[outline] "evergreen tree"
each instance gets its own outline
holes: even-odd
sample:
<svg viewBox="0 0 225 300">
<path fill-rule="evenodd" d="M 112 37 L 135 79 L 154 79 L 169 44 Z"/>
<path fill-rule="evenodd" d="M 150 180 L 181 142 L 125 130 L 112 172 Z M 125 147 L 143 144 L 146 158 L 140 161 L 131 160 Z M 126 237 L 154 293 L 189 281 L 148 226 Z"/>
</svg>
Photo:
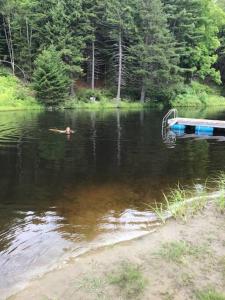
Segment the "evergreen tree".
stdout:
<svg viewBox="0 0 225 300">
<path fill-rule="evenodd" d="M 109 30 L 109 36 L 111 43 L 110 42 L 111 50 L 110 48 L 111 56 L 111 60 L 114 70 L 117 69 L 115 73 L 116 74 L 117 88 L 117 92 L 116 99 L 119 104 L 121 96 L 121 87 L 125 82 L 125 77 L 126 43 L 128 39 L 129 33 L 135 25 L 133 16 L 134 12 L 134 8 L 135 8 L 133 0 L 124 0 L 122 3 L 118 0 L 113 0 L 111 1 L 106 1 L 105 21 L 108 26 Z"/>
<path fill-rule="evenodd" d="M 141 0 L 139 3 L 139 9 L 138 14 L 139 24 L 135 43 L 129 47 L 129 60 L 131 63 L 130 70 L 133 75 L 133 79 L 137 86 L 140 87 L 140 101 L 145 102 L 146 91 L 151 98 L 161 95 L 163 96 L 163 92 L 168 89 L 169 85 L 177 79 L 177 68 L 178 60 L 174 46 L 174 41 L 167 27 L 167 20 L 160 0 Z"/>
<path fill-rule="evenodd" d="M 37 93 L 37 97 L 47 105 L 56 105 L 60 103 L 64 99 L 68 96 L 69 85 L 70 81 L 67 75 L 66 68 L 64 64 L 61 59 L 60 53 L 56 51 L 56 49 L 52 46 L 47 49 L 42 51 L 35 61 L 35 70 L 33 76 L 33 84 L 34 88 Z"/>
<path fill-rule="evenodd" d="M 88 26 L 86 26 L 87 43 L 86 52 L 87 68 L 86 66 L 87 76 L 87 80 L 89 76 L 90 78 L 91 77 L 91 87 L 94 92 L 95 86 L 96 77 L 98 74 L 98 69 L 101 64 L 101 60 L 102 61 L 99 48 L 100 48 L 99 44 L 101 44 L 102 40 L 102 35 L 101 37 L 102 29 L 101 31 L 102 24 L 102 20 L 104 12 L 101 5 L 103 3 L 102 0 L 96 0 L 92 1 L 86 0 L 84 8 L 89 21 Z M 92 75 L 90 76 L 89 75 L 90 73 Z"/>
<path fill-rule="evenodd" d="M 170 31 L 175 35 L 177 52 L 180 57 L 180 66 L 186 79 L 189 80 L 195 76 L 193 75 L 198 75 L 203 79 L 208 75 L 209 75 L 218 82 L 219 78 L 218 75 L 212 67 L 216 60 L 215 51 L 219 47 L 219 42 L 217 36 L 218 30 L 217 15 L 215 12 L 216 4 L 211 0 L 163 0 L 167 14 Z"/>
<path fill-rule="evenodd" d="M 82 64 L 84 60 L 83 51 L 86 44 L 87 34 L 86 30 L 88 19 L 83 8 L 83 1 L 79 0 L 75 1 L 71 0 L 48 0 L 45 2 L 41 2 L 39 6 L 36 8 L 41 17 L 35 26 L 39 29 L 38 33 L 40 49 L 43 49 L 53 44 L 56 50 L 60 52 L 62 59 L 65 64 L 71 80 L 71 94 L 74 95 L 74 80 L 78 78 L 82 73 Z M 47 9 L 48 14 L 45 13 Z"/>
</svg>

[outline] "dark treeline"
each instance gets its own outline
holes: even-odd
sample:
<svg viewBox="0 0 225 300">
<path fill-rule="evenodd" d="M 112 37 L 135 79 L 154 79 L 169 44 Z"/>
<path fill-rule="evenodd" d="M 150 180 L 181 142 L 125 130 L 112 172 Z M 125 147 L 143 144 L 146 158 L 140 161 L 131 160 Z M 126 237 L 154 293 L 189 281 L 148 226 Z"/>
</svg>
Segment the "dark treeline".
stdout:
<svg viewBox="0 0 225 300">
<path fill-rule="evenodd" d="M 225 16 L 223 7 L 211 0 L 91 0 L 0 0 L 0 58 L 3 64 L 11 66 L 12 72 L 32 82 L 39 98 L 44 99 L 50 103 L 54 103 L 54 99 L 62 99 L 70 95 L 75 96 L 79 81 L 94 90 L 96 86 L 112 90 L 118 102 L 122 97 L 138 99 L 142 102 L 152 99 L 167 100 L 174 96 L 179 90 L 183 83 L 187 83 L 196 78 L 214 81 L 219 84 L 225 80 L 225 58 L 224 54 L 225 40 Z"/>
</svg>

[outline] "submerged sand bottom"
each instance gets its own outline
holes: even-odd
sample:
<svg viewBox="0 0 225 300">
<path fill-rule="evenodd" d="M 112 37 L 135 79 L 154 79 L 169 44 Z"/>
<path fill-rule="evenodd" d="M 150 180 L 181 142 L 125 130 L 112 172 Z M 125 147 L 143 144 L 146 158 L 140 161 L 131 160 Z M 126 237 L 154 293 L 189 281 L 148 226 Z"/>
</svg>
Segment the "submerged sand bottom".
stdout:
<svg viewBox="0 0 225 300">
<path fill-rule="evenodd" d="M 71 261 L 60 269 L 48 273 L 39 279 L 30 282 L 26 288 L 17 294 L 8 298 L 11 300 L 39 300 L 50 299 L 59 300 L 83 299 L 87 300 L 98 299 L 157 299 L 197 299 L 196 292 L 209 289 L 216 290 L 218 293 L 225 294 L 225 216 L 216 209 L 215 204 L 211 202 L 207 206 L 203 212 L 190 219 L 185 223 L 180 221 L 170 220 L 164 225 L 158 228 L 155 232 L 141 238 L 101 249 L 95 252 L 82 256 Z M 113 274 L 117 274 L 124 263 L 137 267 L 146 281 L 143 290 L 139 292 L 125 290 L 120 286 L 111 282 L 109 278 Z M 180 260 L 176 261 L 171 260 L 159 254 L 162 248 L 174 242 L 180 242 L 184 241 L 189 245 L 193 246 L 193 249 L 202 249 L 199 253 L 188 254 L 183 256 Z"/>
</svg>

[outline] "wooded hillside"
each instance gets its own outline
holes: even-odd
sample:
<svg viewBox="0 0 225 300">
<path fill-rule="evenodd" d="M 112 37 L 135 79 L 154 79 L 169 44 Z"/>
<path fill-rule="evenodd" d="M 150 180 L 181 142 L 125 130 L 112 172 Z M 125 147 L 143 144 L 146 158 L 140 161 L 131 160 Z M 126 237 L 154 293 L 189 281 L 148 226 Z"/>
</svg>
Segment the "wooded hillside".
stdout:
<svg viewBox="0 0 225 300">
<path fill-rule="evenodd" d="M 39 97 L 44 98 L 43 91 L 54 92 L 54 97 L 65 98 L 67 94 L 75 95 L 77 86 L 77 80 L 83 80 L 94 90 L 97 84 L 105 88 L 112 90 L 118 102 L 122 96 L 139 100 L 143 103 L 147 99 L 169 100 L 178 92 L 183 83 L 189 83 L 193 79 L 209 80 L 218 83 L 225 82 L 225 15 L 223 7 L 211 0 L 91 0 L 0 0 L 0 59 L 2 63 L 11 67 L 13 73 L 28 81 L 34 82 Z"/>
</svg>

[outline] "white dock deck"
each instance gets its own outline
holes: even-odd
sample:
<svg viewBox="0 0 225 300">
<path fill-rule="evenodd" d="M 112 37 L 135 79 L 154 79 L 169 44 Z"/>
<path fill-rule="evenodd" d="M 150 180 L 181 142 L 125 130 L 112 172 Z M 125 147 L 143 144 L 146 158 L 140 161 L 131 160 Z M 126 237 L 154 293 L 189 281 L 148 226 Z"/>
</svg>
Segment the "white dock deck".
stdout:
<svg viewBox="0 0 225 300">
<path fill-rule="evenodd" d="M 169 119 L 168 122 L 169 127 L 174 126 L 172 125 L 177 124 L 189 126 L 204 126 L 216 128 L 224 128 L 225 130 L 225 121 L 217 120 L 200 119 L 184 118 L 171 118 L 173 119 Z"/>
</svg>

